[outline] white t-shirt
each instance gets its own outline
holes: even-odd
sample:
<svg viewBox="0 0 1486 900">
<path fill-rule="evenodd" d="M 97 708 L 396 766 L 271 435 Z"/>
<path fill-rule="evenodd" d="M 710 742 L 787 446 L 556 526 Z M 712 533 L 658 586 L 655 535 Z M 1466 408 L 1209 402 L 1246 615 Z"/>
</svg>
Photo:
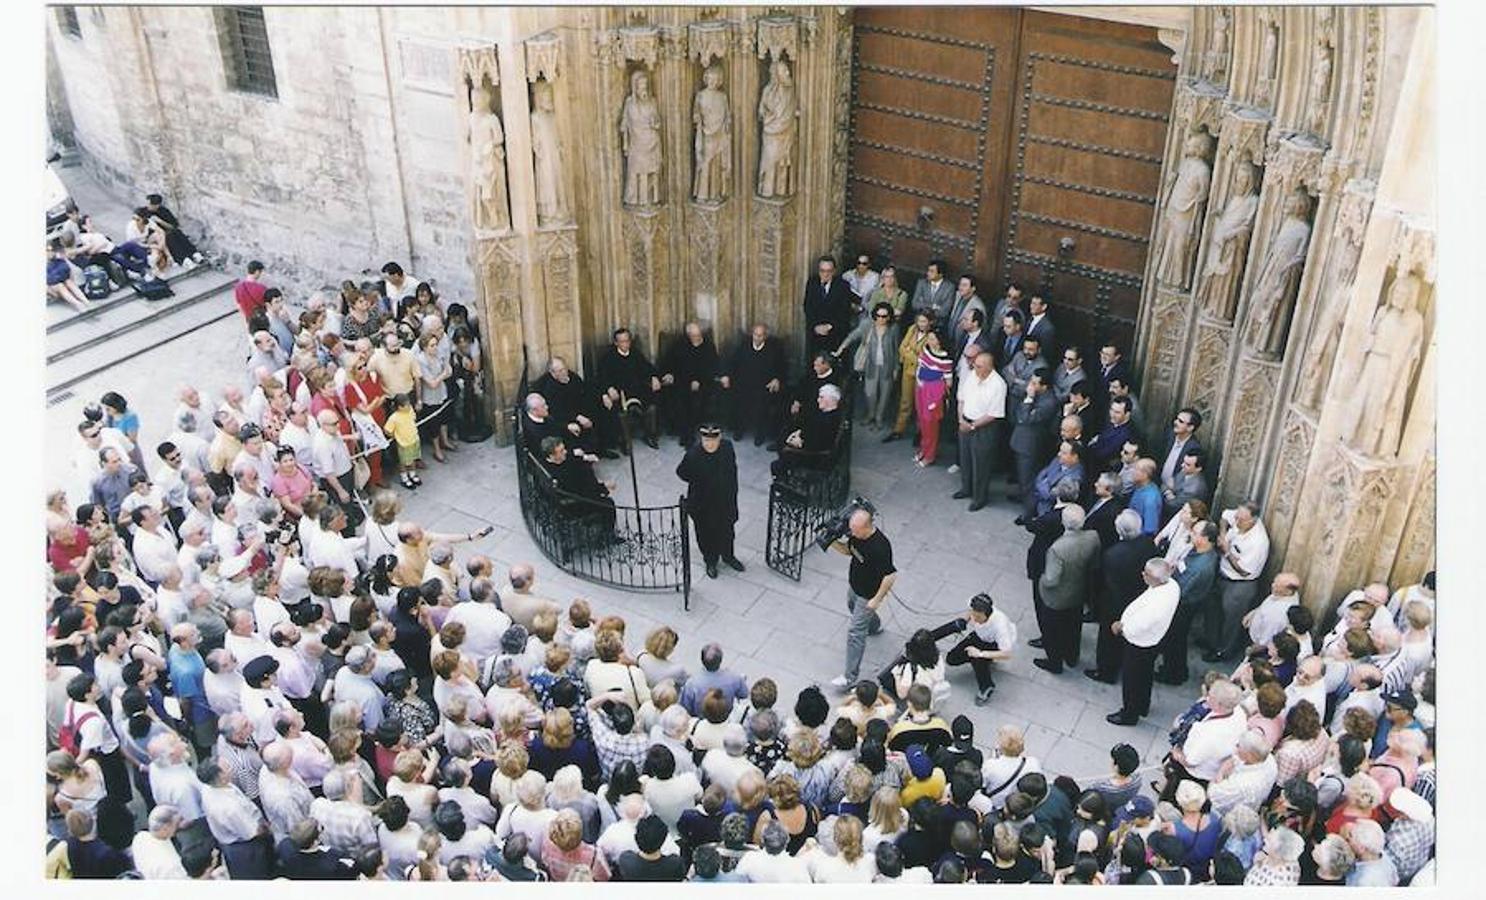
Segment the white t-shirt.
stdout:
<svg viewBox="0 0 1486 900">
<path fill-rule="evenodd" d="M 959 398 L 962 416 L 972 420 L 988 415 L 1004 420 L 1007 389 L 1005 382 L 999 373 L 992 370 L 985 379 L 981 379 L 977 373 L 972 373 L 959 383 Z"/>
<path fill-rule="evenodd" d="M 500 652 L 501 637 L 511 625 L 511 619 L 493 603 L 475 602 L 455 604 L 447 616 L 444 623 L 457 622 L 463 624 L 466 630 L 466 638 L 460 650 L 480 662 Z"/>
<path fill-rule="evenodd" d="M 996 644 L 999 650 L 1010 650 L 1016 646 L 1017 632 L 1015 623 L 1000 609 L 995 608 L 984 623 L 978 624 L 971 623 L 970 627 L 974 634 L 983 642 Z"/>
<path fill-rule="evenodd" d="M 810 867 L 807 860 L 782 852 L 778 854 L 770 854 L 761 849 L 744 852 L 739 861 L 734 873 L 747 877 L 751 883 L 810 883 L 812 879 Z"/>
</svg>

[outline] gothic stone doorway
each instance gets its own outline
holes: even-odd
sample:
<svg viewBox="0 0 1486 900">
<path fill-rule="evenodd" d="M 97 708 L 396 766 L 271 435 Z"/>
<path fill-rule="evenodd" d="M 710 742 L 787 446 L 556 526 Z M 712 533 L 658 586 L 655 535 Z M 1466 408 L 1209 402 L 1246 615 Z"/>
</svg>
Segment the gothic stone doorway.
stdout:
<svg viewBox="0 0 1486 900">
<path fill-rule="evenodd" d="M 1089 359 L 1099 341 L 1114 340 L 1129 352 L 1134 338 L 1144 267 L 1176 74 L 1171 51 L 1158 42 L 1153 28 L 1013 8 L 863 7 L 856 9 L 853 55 L 850 163 L 846 203 L 847 253 L 870 252 L 900 268 L 900 282 L 910 291 L 931 258 L 944 257 L 952 275 L 973 272 L 989 305 L 1008 281 L 1047 292 L 1061 343 L 1077 343 Z"/>
</svg>

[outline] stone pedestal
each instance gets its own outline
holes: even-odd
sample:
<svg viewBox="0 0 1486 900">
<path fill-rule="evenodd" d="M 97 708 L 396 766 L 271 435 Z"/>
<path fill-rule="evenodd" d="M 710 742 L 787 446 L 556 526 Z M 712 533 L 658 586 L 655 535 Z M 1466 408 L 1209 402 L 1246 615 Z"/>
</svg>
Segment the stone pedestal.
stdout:
<svg viewBox="0 0 1486 900">
<path fill-rule="evenodd" d="M 519 399 L 517 395 L 524 371 L 522 255 L 520 236 L 507 234 L 477 234 L 475 245 L 477 303 L 482 315 L 480 326 L 485 367 L 490 377 L 486 396 L 488 411 L 495 426 L 497 441 L 506 442 L 511 439 L 510 411 Z"/>
<path fill-rule="evenodd" d="M 724 314 L 731 312 L 731 267 L 723 250 L 722 235 L 725 224 L 724 213 L 725 202 L 709 203 L 692 202 L 687 206 L 687 231 L 690 271 L 689 309 L 685 312 L 686 318 L 694 318 L 714 329 L 714 340 L 738 326 L 733 316 Z"/>
<path fill-rule="evenodd" d="M 769 198 L 753 197 L 752 202 L 754 228 L 752 238 L 757 254 L 753 284 L 754 292 L 752 308 L 759 312 L 770 310 L 777 322 L 775 330 L 779 334 L 793 336 L 799 334 L 803 324 L 802 310 L 794 295 L 803 287 L 803 276 L 797 284 L 789 264 L 796 256 L 795 239 L 795 198 Z"/>
</svg>

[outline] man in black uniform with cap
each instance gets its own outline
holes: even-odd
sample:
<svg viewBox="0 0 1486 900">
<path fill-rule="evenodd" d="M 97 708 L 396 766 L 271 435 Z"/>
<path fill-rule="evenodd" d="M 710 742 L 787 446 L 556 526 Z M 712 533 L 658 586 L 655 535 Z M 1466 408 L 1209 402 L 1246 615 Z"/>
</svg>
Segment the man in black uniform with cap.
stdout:
<svg viewBox="0 0 1486 900">
<path fill-rule="evenodd" d="M 744 571 L 744 566 L 734 555 L 734 527 L 738 517 L 737 498 L 738 487 L 736 458 L 732 443 L 723 438 L 720 426 L 709 423 L 698 428 L 699 442 L 688 449 L 676 470 L 677 476 L 687 483 L 687 513 L 694 523 L 697 543 L 702 553 L 708 577 L 717 578 L 719 558 L 736 571 Z"/>
<path fill-rule="evenodd" d="M 638 414 L 644 418 L 647 444 L 652 448 L 658 448 L 657 419 L 653 396 L 661 390 L 661 382 L 654 368 L 642 352 L 633 347 L 633 336 L 628 328 L 620 327 L 613 332 L 613 346 L 600 362 L 596 379 L 602 406 L 616 416 Z M 630 448 L 626 446 L 623 451 L 629 452 Z"/>
<path fill-rule="evenodd" d="M 663 364 L 661 381 L 665 392 L 669 397 L 670 421 L 682 446 L 688 446 L 694 441 L 696 428 L 708 415 L 720 368 L 720 360 L 714 344 L 704 333 L 698 322 L 686 322 L 683 335 L 675 341 Z"/>
<path fill-rule="evenodd" d="M 732 392 L 733 410 L 733 439 L 740 440 L 745 431 L 753 431 L 755 447 L 774 437 L 779 424 L 779 414 L 785 393 L 783 387 L 786 370 L 783 346 L 779 340 L 770 336 L 767 326 L 758 322 L 752 328 L 751 333 L 733 352 L 726 372 L 720 380 L 723 390 Z"/>
</svg>

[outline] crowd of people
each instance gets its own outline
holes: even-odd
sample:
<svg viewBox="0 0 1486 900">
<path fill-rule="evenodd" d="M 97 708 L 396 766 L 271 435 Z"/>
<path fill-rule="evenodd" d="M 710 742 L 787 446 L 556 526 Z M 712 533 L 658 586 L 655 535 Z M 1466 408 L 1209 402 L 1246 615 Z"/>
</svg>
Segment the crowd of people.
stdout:
<svg viewBox="0 0 1486 900">
<path fill-rule="evenodd" d="M 760 324 L 724 363 L 695 322 L 657 369 L 621 328 L 588 385 L 557 358 L 524 401 L 523 437 L 542 458 L 584 467 L 628 449 L 629 415 L 654 447 L 662 409 L 692 461 L 723 446 L 715 420 L 777 447 L 784 472 L 808 465 L 845 390 L 863 391 L 855 412 L 895 441 L 917 424 L 917 463 L 934 465 L 942 429 L 956 442 L 962 493 L 976 509 L 990 502 L 990 472 L 1011 468 L 1026 528 L 1042 669 L 1078 665 L 1085 623 L 1098 629 L 1091 679 L 1125 682 L 1117 725 L 1149 715 L 1151 681 L 1187 682 L 1188 635 L 1207 648 L 1195 701 L 1170 724 L 1170 752 L 1153 767 L 1127 742 L 1112 746 L 1106 773 L 1048 773 L 1012 723 L 982 736 L 956 706 L 954 667 L 972 668 L 977 704 L 991 700 L 995 671 L 1019 649 L 1016 628 L 986 593 L 946 624 L 916 632 L 886 671 L 782 696 L 770 673 L 733 670 L 711 634 L 694 660 L 678 655 L 679 633 L 664 624 L 643 635 L 583 598 L 544 596 L 537 566 L 521 562 L 498 574 L 491 558 L 459 549 L 484 533 L 437 533 L 403 517 L 390 466 L 404 490 L 416 490 L 429 463 L 490 432 L 480 413 L 477 333 L 465 310 L 390 262 L 380 280 L 316 294 L 296 314 L 255 262 L 235 291 L 247 325 L 245 380 L 209 400 L 188 386 L 170 423 L 144 423 L 119 394 L 106 394 L 79 425 L 73 487 L 47 498 L 47 874 L 75 878 L 1154 884 L 1430 884 L 1434 873 L 1434 574 L 1413 585 L 1366 584 L 1342 602 L 1334 625 L 1313 616 L 1294 574 L 1278 572 L 1261 598 L 1269 548 L 1260 511 L 1250 503 L 1211 517 L 1195 410 L 1182 410 L 1152 455 L 1117 347 L 1101 347 L 1099 368 L 1085 373 L 1078 349 L 1064 346 L 1056 371 L 1040 360 L 1058 347 L 1046 299 L 1009 290 L 989 318 L 968 275 L 953 289 L 938 262 L 909 294 L 866 256 L 842 279 L 825 258 L 805 297 L 812 370 L 790 388 L 780 344 Z M 851 556 L 849 670 L 894 584 L 890 544 L 860 509 L 837 547 Z M 736 562 L 729 542 L 703 547 L 710 561 Z"/>
</svg>

